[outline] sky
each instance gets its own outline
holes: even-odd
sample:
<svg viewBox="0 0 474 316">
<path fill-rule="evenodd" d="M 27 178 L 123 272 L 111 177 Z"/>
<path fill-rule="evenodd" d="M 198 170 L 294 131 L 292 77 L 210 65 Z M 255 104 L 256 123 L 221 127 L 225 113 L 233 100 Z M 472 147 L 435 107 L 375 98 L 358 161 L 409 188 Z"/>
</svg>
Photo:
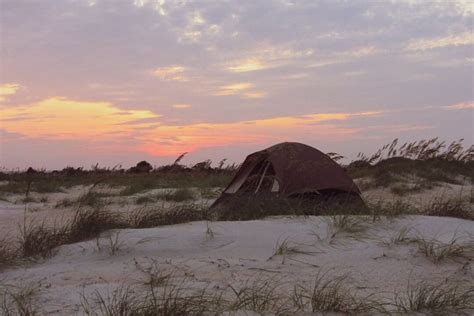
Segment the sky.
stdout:
<svg viewBox="0 0 474 316">
<path fill-rule="evenodd" d="M 468 0 L 352 0 L 299 1 L 283 0 L 196 1 L 180 0 L 0 0 L 0 167 L 8 169 L 40 168 L 59 169 L 68 166 L 131 166 L 144 159 L 156 166 L 173 162 L 181 153 L 189 152 L 182 163 L 190 164 L 207 159 L 217 162 L 225 158 L 230 162 L 241 162 L 247 154 L 284 141 L 303 142 L 326 152 L 337 152 L 351 160 L 360 152 L 370 153 L 396 137 L 405 142 L 435 137 L 448 141 L 464 138 L 466 146 L 473 144 L 474 106 L 473 87 L 474 37 L 473 32 L 474 4 Z"/>
</svg>

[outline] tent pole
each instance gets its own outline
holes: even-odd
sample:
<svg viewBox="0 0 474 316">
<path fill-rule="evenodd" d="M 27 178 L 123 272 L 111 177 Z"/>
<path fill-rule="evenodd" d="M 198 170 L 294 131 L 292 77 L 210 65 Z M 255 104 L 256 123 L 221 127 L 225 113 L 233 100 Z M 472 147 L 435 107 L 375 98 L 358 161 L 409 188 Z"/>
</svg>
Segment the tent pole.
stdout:
<svg viewBox="0 0 474 316">
<path fill-rule="evenodd" d="M 263 181 L 263 179 L 270 165 L 270 162 L 267 161 L 265 168 L 260 179 L 257 187 L 254 193 L 257 193 L 260 188 L 261 185 Z"/>
</svg>

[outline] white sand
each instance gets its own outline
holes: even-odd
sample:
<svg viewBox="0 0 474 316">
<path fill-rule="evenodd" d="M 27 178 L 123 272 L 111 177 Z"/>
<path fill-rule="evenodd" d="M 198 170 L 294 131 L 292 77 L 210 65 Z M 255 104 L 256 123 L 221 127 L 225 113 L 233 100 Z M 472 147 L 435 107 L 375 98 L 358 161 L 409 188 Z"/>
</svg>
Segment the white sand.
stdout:
<svg viewBox="0 0 474 316">
<path fill-rule="evenodd" d="M 98 241 L 102 246 L 98 250 L 96 240 L 62 246 L 56 255 L 42 263 L 33 264 L 27 267 L 7 270 L 0 274 L 1 283 L 14 285 L 42 284 L 37 299 L 44 310 L 53 314 L 74 314 L 79 311 L 80 293 L 91 294 L 95 289 L 106 293 L 122 285 L 136 285 L 144 283 L 145 275 L 137 269 L 135 262 L 146 268 L 154 262 L 162 272 L 173 272 L 180 276 L 187 276 L 189 282 L 199 286 L 220 289 L 241 284 L 255 277 L 276 277 L 293 284 L 297 282 L 307 286 L 319 271 L 330 271 L 336 275 L 349 274 L 348 282 L 367 293 L 378 293 L 380 297 L 391 299 L 394 292 L 404 292 L 408 281 L 428 280 L 434 282 L 447 280 L 451 283 L 468 284 L 474 281 L 473 262 L 465 258 L 458 261 L 447 261 L 435 264 L 418 252 L 416 245 L 394 245 L 390 247 L 382 244 L 381 240 L 387 240 L 405 226 L 414 227 L 410 234 L 449 242 L 455 234 L 461 244 L 469 242 L 469 234 L 474 237 L 474 226 L 472 221 L 458 219 L 417 216 L 412 216 L 392 220 L 370 223 L 365 238 L 357 241 L 342 237 L 332 245 L 318 239 L 313 232 L 326 237 L 328 226 L 323 217 L 293 218 L 270 218 L 263 220 L 239 222 L 216 222 L 210 224 L 215 237 L 206 236 L 206 222 L 199 222 L 147 229 L 128 229 L 107 233 Z M 277 241 L 289 240 L 290 244 L 307 253 L 272 257 Z M 119 233 L 120 249 L 114 256 L 109 252 L 107 235 Z"/>
<path fill-rule="evenodd" d="M 74 315 L 80 312 L 80 294 L 89 296 L 96 290 L 106 294 L 121 286 L 143 286 L 146 275 L 138 269 L 137 264 L 142 268 L 154 266 L 165 273 L 173 273 L 177 279 L 185 277 L 188 285 L 224 291 L 229 285 L 238 286 L 254 278 L 270 278 L 278 280 L 289 288 L 296 283 L 310 287 L 311 283 L 318 272 L 327 272 L 335 276 L 348 274 L 347 281 L 362 294 L 376 293 L 381 300 L 393 301 L 394 292 L 405 292 L 409 279 L 412 284 L 424 279 L 434 283 L 445 282 L 462 286 L 474 283 L 474 261 L 472 252 L 467 253 L 467 257 L 434 263 L 420 253 L 415 243 L 389 245 L 383 244 L 405 227 L 411 227 L 409 235 L 438 240 L 447 244 L 455 237 L 460 244 L 473 243 L 474 222 L 460 219 L 419 216 L 405 216 L 393 220 L 385 219 L 373 223 L 367 218 L 367 230 L 356 239 L 343 235 L 328 243 L 328 222 L 326 217 L 287 218 L 283 217 L 241 222 L 215 222 L 209 224 L 214 234 L 213 238 L 206 234 L 207 223 L 199 222 L 146 229 L 127 229 L 104 233 L 100 239 L 60 247 L 55 255 L 47 260 L 9 269 L 0 273 L 0 286 L 11 285 L 17 287 L 33 285 L 40 286 L 36 299 L 43 312 L 61 315 Z M 7 201 L 0 201 L 0 238 L 5 236 L 18 237 L 18 225 L 24 221 L 45 222 L 49 225 L 61 224 L 73 215 L 74 207 L 54 207 L 58 201 L 67 198 L 73 200 L 87 192 L 88 187 L 78 186 L 61 193 L 45 194 L 31 193 L 36 202 L 45 197 L 48 201 L 23 204 L 21 195 L 9 195 Z M 435 196 L 457 197 L 461 195 L 468 201 L 471 187 L 447 185 L 404 197 L 404 201 L 418 205 L 428 204 Z M 128 197 L 114 196 L 105 198 L 112 202 L 105 207 L 112 212 L 127 212 L 143 207 L 158 208 L 168 202 L 156 202 L 147 206 L 134 204 L 137 196 L 154 195 L 160 190 L 155 190 Z M 400 198 L 392 194 L 389 189 L 383 190 L 376 189 L 364 192 L 364 197 L 373 201 L 392 201 Z M 277 243 L 286 240 L 293 247 L 302 252 L 272 257 Z M 118 233 L 120 246 L 118 252 L 112 256 L 110 249 L 110 237 Z M 210 199 L 195 202 L 207 205 L 211 203 Z M 116 193 L 104 188 L 107 192 Z"/>
</svg>

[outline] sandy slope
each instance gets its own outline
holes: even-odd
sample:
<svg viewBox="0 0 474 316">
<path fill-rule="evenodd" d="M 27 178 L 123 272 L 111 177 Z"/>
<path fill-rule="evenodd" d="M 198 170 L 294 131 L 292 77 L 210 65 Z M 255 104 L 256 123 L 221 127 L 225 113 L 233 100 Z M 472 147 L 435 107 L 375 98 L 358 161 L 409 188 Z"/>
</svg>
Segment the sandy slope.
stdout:
<svg viewBox="0 0 474 316">
<path fill-rule="evenodd" d="M 318 271 L 329 271 L 335 275 L 348 274 L 348 281 L 364 293 L 377 293 L 381 298 L 392 299 L 394 292 L 404 292 L 408 281 L 428 280 L 433 282 L 446 281 L 450 283 L 467 284 L 474 282 L 474 264 L 471 257 L 454 261 L 450 260 L 435 264 L 418 252 L 416 244 L 384 246 L 382 240 L 388 240 L 402 228 L 406 226 L 412 227 L 410 234 L 448 242 L 455 236 L 463 243 L 473 242 L 474 226 L 472 221 L 458 219 L 417 216 L 410 216 L 393 220 L 385 219 L 375 223 L 369 222 L 365 233 L 357 240 L 343 236 L 330 243 L 324 239 L 328 230 L 328 218 L 320 217 L 296 218 L 270 218 L 263 220 L 240 222 L 217 222 L 209 224 L 215 236 L 206 235 L 206 222 L 199 222 L 147 229 L 129 229 L 107 233 L 99 240 L 100 250 L 95 240 L 62 246 L 56 255 L 42 263 L 33 264 L 27 267 L 7 270 L 0 274 L 1 283 L 17 285 L 37 284 L 41 286 L 37 299 L 46 312 L 60 314 L 74 314 L 79 311 L 80 293 L 88 295 L 97 290 L 106 293 L 121 285 L 142 285 L 146 276 L 137 268 L 154 266 L 165 273 L 173 272 L 177 278 L 186 277 L 188 283 L 194 286 L 222 289 L 230 285 L 238 286 L 253 278 L 274 278 L 291 286 L 296 282 L 309 285 Z M 300 251 L 306 252 L 272 257 L 276 244 L 286 239 Z M 111 255 L 107 235 L 119 233 L 120 249 L 115 255 Z M 323 239 L 319 241 L 315 233 Z"/>
</svg>

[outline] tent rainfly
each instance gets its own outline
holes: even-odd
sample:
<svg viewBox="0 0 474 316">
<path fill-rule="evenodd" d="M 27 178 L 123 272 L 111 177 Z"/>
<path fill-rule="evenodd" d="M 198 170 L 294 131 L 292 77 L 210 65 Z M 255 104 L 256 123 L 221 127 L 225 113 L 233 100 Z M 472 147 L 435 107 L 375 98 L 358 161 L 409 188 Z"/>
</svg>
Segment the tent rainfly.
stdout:
<svg viewBox="0 0 474 316">
<path fill-rule="evenodd" d="M 216 207 L 235 196 L 243 196 L 273 195 L 280 198 L 289 198 L 303 196 L 323 197 L 328 196 L 350 196 L 360 200 L 360 192 L 357 186 L 341 167 L 327 155 L 312 147 L 304 144 L 293 142 L 284 142 L 251 154 L 247 157 L 230 183 L 219 198 L 214 203 L 211 208 Z"/>
</svg>

